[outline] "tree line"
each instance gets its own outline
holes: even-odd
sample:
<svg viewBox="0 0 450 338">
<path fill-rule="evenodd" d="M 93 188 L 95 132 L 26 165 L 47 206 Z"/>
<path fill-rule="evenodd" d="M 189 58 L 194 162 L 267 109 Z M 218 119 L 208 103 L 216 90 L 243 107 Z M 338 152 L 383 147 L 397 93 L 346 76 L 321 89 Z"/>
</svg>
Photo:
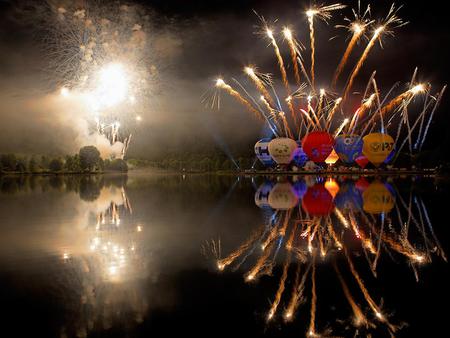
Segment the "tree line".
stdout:
<svg viewBox="0 0 450 338">
<path fill-rule="evenodd" d="M 0 155 L 0 173 L 98 173 L 111 171 L 118 172 L 126 172 L 128 169 L 127 163 L 121 159 L 102 159 L 98 150 L 95 146 L 87 146 L 80 148 L 79 152 L 73 155 L 68 155 L 61 157 L 53 157 L 45 155 L 39 156 L 34 155 L 30 156 L 22 156 L 11 153 Z"/>
</svg>

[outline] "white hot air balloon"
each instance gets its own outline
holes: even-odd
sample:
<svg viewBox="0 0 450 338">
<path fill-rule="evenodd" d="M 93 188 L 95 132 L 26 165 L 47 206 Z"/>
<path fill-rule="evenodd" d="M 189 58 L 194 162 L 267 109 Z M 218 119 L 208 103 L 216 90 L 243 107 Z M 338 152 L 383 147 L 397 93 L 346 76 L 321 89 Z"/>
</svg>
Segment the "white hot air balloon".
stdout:
<svg viewBox="0 0 450 338">
<path fill-rule="evenodd" d="M 298 146 L 296 142 L 289 138 L 275 138 L 270 142 L 268 147 L 269 153 L 277 164 L 283 166 L 287 166 L 292 160 L 294 153 Z"/>
</svg>

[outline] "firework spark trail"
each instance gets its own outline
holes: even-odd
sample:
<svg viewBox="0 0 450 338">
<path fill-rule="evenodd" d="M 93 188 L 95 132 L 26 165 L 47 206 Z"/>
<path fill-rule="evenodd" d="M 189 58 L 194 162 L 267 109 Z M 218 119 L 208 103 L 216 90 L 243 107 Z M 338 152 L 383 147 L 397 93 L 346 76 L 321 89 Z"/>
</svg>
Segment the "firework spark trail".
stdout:
<svg viewBox="0 0 450 338">
<path fill-rule="evenodd" d="M 312 98 L 312 96 L 309 96 L 307 99 L 307 105 L 308 103 L 307 109 L 308 107 L 308 113 L 309 113 L 313 116 L 314 120 L 317 124 L 317 126 L 320 130 L 321 128 L 321 126 L 320 121 L 317 116 L 314 109 L 311 104 Z"/>
<path fill-rule="evenodd" d="M 272 30 L 271 30 L 267 28 L 266 31 L 268 37 L 270 38 L 272 46 L 273 46 L 275 54 L 276 55 L 283 83 L 287 92 L 287 96 L 290 97 L 291 94 L 288 80 L 286 70 L 285 68 L 283 59 L 277 43 L 273 34 Z M 297 120 L 293 106 L 291 100 L 287 100 L 287 102 L 293 121 L 296 122 Z"/>
<path fill-rule="evenodd" d="M 362 133 L 363 135 L 367 128 L 373 123 L 377 117 L 381 117 L 387 113 L 387 112 L 391 111 L 396 108 L 401 104 L 407 106 L 417 94 L 425 92 L 427 90 L 426 86 L 422 84 L 418 84 L 412 88 L 402 93 L 393 99 L 376 112 L 369 118 L 364 121 L 363 122 L 365 126 Z"/>
<path fill-rule="evenodd" d="M 262 94 L 260 98 L 266 108 L 269 112 L 270 115 L 269 116 L 272 121 L 274 121 L 276 129 L 279 130 L 283 130 L 283 128 L 279 123 L 277 116 L 277 111 L 276 111 L 271 107 L 269 103 L 263 95 Z M 278 133 L 275 134 L 278 135 Z"/>
<path fill-rule="evenodd" d="M 265 85 L 255 72 L 255 70 L 251 67 L 245 67 L 244 70 L 245 74 L 247 74 L 253 82 L 255 85 L 257 89 L 264 97 L 273 108 L 274 104 L 274 103 L 270 94 L 267 90 Z"/>
<path fill-rule="evenodd" d="M 326 250 L 324 244 L 324 240 L 322 234 L 322 228 L 321 226 L 318 230 L 318 238 L 320 253 L 322 258 L 324 258 L 326 255 Z"/>
<path fill-rule="evenodd" d="M 249 101 L 242 97 L 243 96 L 229 85 L 224 82 L 223 79 L 218 79 L 216 82 L 216 87 L 226 90 L 229 94 L 242 104 L 259 119 L 265 120 L 264 119 L 261 115 L 261 113 L 252 106 Z"/>
<path fill-rule="evenodd" d="M 414 148 L 417 150 L 422 135 L 423 127 L 425 119 L 425 115 L 422 115 L 420 125 L 419 130 Z M 427 93 L 424 101 L 423 110 L 425 110 L 428 105 L 429 99 L 430 97 L 431 87 L 430 85 L 430 89 Z"/>
<path fill-rule="evenodd" d="M 375 276 L 376 276 L 376 271 L 378 260 L 380 256 L 382 240 L 384 228 L 385 221 L 385 217 L 384 212 L 382 215 L 381 213 L 382 220 L 378 242 L 377 249 L 375 255 L 375 257 L 372 264 L 372 270 Z"/>
<path fill-rule="evenodd" d="M 325 90 L 324 89 L 320 89 L 319 93 L 319 101 L 317 107 L 317 115 L 320 121 L 322 111 L 323 103 L 325 94 Z"/>
<path fill-rule="evenodd" d="M 312 241 L 313 241 L 317 231 L 320 225 L 320 221 L 318 220 L 316 220 L 315 223 L 313 230 L 310 234 L 308 238 L 308 250 L 311 254 L 313 252 Z"/>
<path fill-rule="evenodd" d="M 421 150 L 427 135 L 428 130 L 433 117 L 435 111 L 440 102 L 443 95 L 446 89 L 447 85 L 445 85 L 441 90 L 437 96 L 435 105 L 432 110 L 426 126 L 422 140 L 420 144 L 419 151 Z"/>
<path fill-rule="evenodd" d="M 327 223 L 328 227 L 327 228 L 329 233 L 331 237 L 334 241 L 338 249 L 340 250 L 344 247 L 343 246 L 341 242 L 338 238 L 337 235 L 334 230 L 332 222 L 330 217 L 328 217 Z"/>
<path fill-rule="evenodd" d="M 268 313 L 267 319 L 269 320 L 272 319 L 276 312 L 280 302 L 283 293 L 285 289 L 285 284 L 288 274 L 289 267 L 291 262 L 291 258 L 292 252 L 291 250 L 288 250 L 287 256 L 286 260 L 284 264 L 283 271 L 279 284 L 278 290 L 277 290 L 275 298 L 272 304 Z M 288 241 L 292 244 L 292 241 L 294 237 L 294 229 L 291 231 L 291 235 Z"/>
<path fill-rule="evenodd" d="M 307 129 L 309 129 L 311 125 L 312 126 L 314 127 L 312 128 L 316 128 L 316 127 L 320 129 L 320 124 L 318 127 L 316 124 L 312 119 L 309 113 L 303 109 L 300 109 L 300 110 L 306 117 L 309 123 L 308 124 Z"/>
<path fill-rule="evenodd" d="M 312 263 L 310 263 L 307 268 L 300 281 L 300 277 L 301 266 L 299 263 L 296 273 L 295 282 L 293 287 L 291 297 L 287 307 L 286 308 L 284 313 L 284 317 L 286 321 L 292 320 L 297 309 L 301 302 L 303 297 L 304 287 L 307 277 L 311 268 Z"/>
<path fill-rule="evenodd" d="M 394 326 L 388 322 L 381 312 L 381 310 L 372 298 L 369 293 L 365 286 L 363 281 L 356 270 L 350 258 L 346 249 L 344 247 L 344 252 L 348 262 L 351 271 L 364 296 L 365 299 L 379 321 L 384 322 L 389 328 L 393 332 L 397 331 L 396 330 L 395 326 Z"/>
<path fill-rule="evenodd" d="M 359 327 L 363 325 L 368 327 L 368 321 L 366 317 L 360 308 L 356 303 L 352 296 L 348 287 L 335 261 L 334 260 L 333 265 L 335 270 L 342 287 L 344 294 L 352 309 L 354 315 L 353 322 L 356 327 Z"/>
<path fill-rule="evenodd" d="M 380 35 L 383 31 L 384 30 L 384 26 L 380 26 L 375 30 L 373 35 L 362 54 L 356 65 L 353 70 L 345 87 L 344 93 L 342 96 L 344 100 L 346 99 L 353 85 L 355 79 L 363 65 L 375 43 L 378 39 Z"/>
<path fill-rule="evenodd" d="M 349 119 L 347 118 L 345 118 L 343 122 L 341 124 L 336 130 L 333 135 L 334 138 L 336 138 L 341 132 L 344 128 L 349 122 Z"/>
<path fill-rule="evenodd" d="M 308 18 L 309 26 L 310 38 L 311 58 L 310 74 L 311 78 L 312 87 L 313 91 L 315 87 L 315 44 L 314 23 L 314 14 L 307 14 Z"/>
<path fill-rule="evenodd" d="M 283 30 L 283 33 L 285 38 L 288 42 L 290 53 L 291 58 L 294 70 L 295 81 L 296 81 L 297 86 L 301 86 L 301 82 L 300 73 L 298 65 L 297 60 L 298 49 L 296 45 L 295 40 L 290 29 L 286 26 Z"/>
<path fill-rule="evenodd" d="M 377 84 L 375 78 L 373 78 L 372 81 L 372 85 L 374 90 L 376 102 L 377 104 L 377 109 L 380 113 L 381 129 L 381 133 L 384 133 L 385 131 L 384 124 L 384 120 L 383 115 L 381 111 L 381 105 L 379 93 Z"/>
<path fill-rule="evenodd" d="M 425 130 L 419 150 L 420 151 L 426 137 L 426 133 L 431 122 L 434 112 L 439 104 L 441 100 L 442 96 L 445 91 L 446 87 L 446 85 L 445 85 L 437 96 L 435 104 L 429 118 L 428 122 L 427 127 Z M 415 122 L 411 128 L 412 133 L 415 129 L 420 120 L 421 116 L 426 113 L 425 109 L 418 117 Z M 405 138 L 399 148 L 396 150 L 397 154 L 394 160 L 398 157 L 398 155 L 403 148 L 407 140 Z"/>
<path fill-rule="evenodd" d="M 342 101 L 342 98 L 340 97 L 335 100 L 335 103 L 331 109 L 329 113 L 327 118 L 326 125 L 327 132 L 329 132 L 329 131 L 333 117 L 338 109 Z"/>
<path fill-rule="evenodd" d="M 231 78 L 253 102 L 257 108 L 257 109 L 261 114 L 267 123 L 273 134 L 277 137 L 279 136 L 276 130 L 276 126 L 275 125 L 275 129 L 271 122 L 270 118 L 267 117 L 263 110 L 260 106 L 256 100 L 246 89 L 239 81 L 234 78 Z"/>
<path fill-rule="evenodd" d="M 341 223 L 345 228 L 349 228 L 349 223 L 348 221 L 339 209 L 339 208 L 336 207 L 334 210 L 335 215 L 337 216 Z"/>
<path fill-rule="evenodd" d="M 348 44 L 346 49 L 336 70 L 333 78 L 331 88 L 335 88 L 339 77 L 343 70 L 354 47 L 359 40 L 362 35 L 363 35 L 365 27 L 355 23 L 354 32 L 350 41 Z"/>
<path fill-rule="evenodd" d="M 298 64 L 300 65 L 303 76 L 305 77 L 310 87 L 313 88 L 311 80 L 309 77 L 305 67 L 301 58 L 298 55 L 297 60 Z"/>
<path fill-rule="evenodd" d="M 311 66 L 310 70 L 312 87 L 313 91 L 315 90 L 315 43 L 314 20 L 315 15 L 320 19 L 326 22 L 331 18 L 331 12 L 337 10 L 345 8 L 346 6 L 339 3 L 320 7 L 314 7 L 306 11 L 306 15 L 308 20 L 309 26 L 310 43 L 311 53 Z"/>
<path fill-rule="evenodd" d="M 259 258 L 257 262 L 253 268 L 246 274 L 245 279 L 248 283 L 249 282 L 255 279 L 255 278 L 264 266 L 266 262 L 272 251 L 274 245 L 273 241 L 269 246 L 264 249 L 263 253 Z"/>
<path fill-rule="evenodd" d="M 427 209 L 422 199 L 420 199 L 421 205 L 423 209 L 425 218 L 428 226 L 432 235 L 436 245 L 438 247 L 442 258 L 447 262 L 447 259 L 444 250 L 443 250 L 439 241 L 434 232 L 434 230 L 430 219 L 428 213 Z"/>
<path fill-rule="evenodd" d="M 261 235 L 262 231 L 261 230 L 259 231 L 255 231 L 245 242 L 241 244 L 241 246 L 231 253 L 226 257 L 217 261 L 217 266 L 219 270 L 223 270 L 229 265 L 232 263 L 239 257 L 250 247 L 251 247 L 258 237 Z"/>
<path fill-rule="evenodd" d="M 350 223 L 355 234 L 357 238 L 361 240 L 363 247 L 369 250 L 372 254 L 376 254 L 376 251 L 372 242 L 369 238 L 366 237 L 364 232 L 360 230 L 357 224 L 356 219 L 353 213 L 354 212 L 350 213 Z"/>
<path fill-rule="evenodd" d="M 266 239 L 261 246 L 262 250 L 265 250 L 268 245 L 275 239 L 278 234 L 278 231 L 277 231 L 279 224 L 280 221 L 278 221 L 277 224 L 275 224 L 269 233 L 268 237 Z"/>
<path fill-rule="evenodd" d="M 360 107 L 356 110 L 353 116 L 347 131 L 349 133 L 353 133 L 353 132 L 356 127 L 357 122 L 360 117 L 364 115 L 364 114 L 371 106 L 376 95 L 374 92 L 366 101 L 362 103 Z"/>
<path fill-rule="evenodd" d="M 314 254 L 313 258 L 312 267 L 312 272 L 311 279 L 312 283 L 311 290 L 311 300 L 310 319 L 310 323 L 308 331 L 308 335 L 311 336 L 315 336 L 316 332 L 315 327 L 316 305 L 317 300 L 316 287 L 316 258 Z"/>
</svg>

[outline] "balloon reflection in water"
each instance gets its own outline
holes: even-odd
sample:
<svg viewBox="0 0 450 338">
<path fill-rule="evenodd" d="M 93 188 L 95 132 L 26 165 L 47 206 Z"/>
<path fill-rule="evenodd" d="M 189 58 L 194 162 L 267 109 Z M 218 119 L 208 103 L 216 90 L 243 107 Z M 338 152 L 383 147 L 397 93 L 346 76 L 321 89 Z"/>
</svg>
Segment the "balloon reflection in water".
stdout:
<svg viewBox="0 0 450 338">
<path fill-rule="evenodd" d="M 75 307 L 66 327 L 61 330 L 65 335 L 71 336 L 74 329 L 77 336 L 84 337 L 96 327 L 108 329 L 115 325 L 127 322 L 142 322 L 144 313 L 148 310 L 148 304 L 142 294 L 144 289 L 140 282 L 148 273 L 147 267 L 148 263 L 142 240 L 144 226 L 133 221 L 131 204 L 123 187 L 108 186 L 102 188 L 97 199 L 87 203 L 86 207 L 89 211 L 88 224 L 83 230 L 87 238 L 86 247 L 79 252 L 74 253 L 64 260 L 67 271 L 64 275 L 71 279 L 65 282 L 73 288 L 69 293 L 69 297 L 81 297 L 67 303 Z"/>
<path fill-rule="evenodd" d="M 294 320 L 298 308 L 307 301 L 306 286 L 310 286 L 310 320 L 306 335 L 319 336 L 316 324 L 316 314 L 320 314 L 321 300 L 316 286 L 318 274 L 317 264 L 331 261 L 339 285 L 352 311 L 350 323 L 357 333 L 386 329 L 391 335 L 402 326 L 392 324 L 386 311 L 371 294 L 362 277 L 362 262 L 366 261 L 371 275 L 377 277 L 377 264 L 382 254 L 392 258 L 398 255 L 411 267 L 417 280 L 419 265 L 431 263 L 434 255 L 446 261 L 446 257 L 434 233 L 427 209 L 422 199 L 411 192 L 412 198 L 405 200 L 401 194 L 388 183 L 376 180 L 370 183 L 362 177 L 356 181 L 345 179 L 338 181 L 332 179 L 314 178 L 315 184 L 309 184 L 306 193 L 295 194 L 295 187 L 287 180 L 275 184 L 263 183 L 256 193 L 255 200 L 261 207 L 261 192 L 264 191 L 264 201 L 273 209 L 270 222 L 257 230 L 240 246 L 226 257 L 218 259 L 217 266 L 221 272 L 228 267 L 243 269 L 241 260 L 238 267 L 232 265 L 241 256 L 248 260 L 252 257 L 256 260 L 244 274 L 246 282 L 254 282 L 265 275 L 271 275 L 278 255 L 283 262 L 281 276 L 266 317 L 267 321 L 275 320 L 279 312 L 286 322 Z M 413 234 L 420 235 L 421 241 L 412 243 Z M 347 279 L 354 279 L 351 285 L 357 286 L 357 290 L 351 289 Z M 300 178 L 296 176 L 294 185 L 299 185 Z M 361 305 L 359 297 L 365 301 L 366 306 Z M 356 257 L 361 257 L 355 265 Z M 294 272 L 290 266 L 296 265 Z M 331 183 L 333 192 L 329 192 Z M 331 334 L 331 328 L 326 333 Z"/>
</svg>

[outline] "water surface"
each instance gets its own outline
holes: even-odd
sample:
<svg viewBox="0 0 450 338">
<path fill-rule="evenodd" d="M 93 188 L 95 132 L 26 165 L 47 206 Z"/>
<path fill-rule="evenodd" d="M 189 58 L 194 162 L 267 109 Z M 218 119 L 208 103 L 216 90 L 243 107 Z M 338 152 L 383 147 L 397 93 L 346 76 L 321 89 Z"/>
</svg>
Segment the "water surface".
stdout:
<svg viewBox="0 0 450 338">
<path fill-rule="evenodd" d="M 449 294 L 447 254 L 449 246 L 447 184 L 423 177 L 381 178 L 340 177 L 335 179 L 316 177 L 248 177 L 193 175 L 130 175 L 126 176 L 0 177 L 0 305 L 2 309 L 1 326 L 6 336 L 83 337 L 138 337 L 179 335 L 212 336 L 234 335 L 300 337 L 308 335 L 355 337 L 380 337 L 443 336 L 446 332 L 446 307 Z"/>
</svg>

